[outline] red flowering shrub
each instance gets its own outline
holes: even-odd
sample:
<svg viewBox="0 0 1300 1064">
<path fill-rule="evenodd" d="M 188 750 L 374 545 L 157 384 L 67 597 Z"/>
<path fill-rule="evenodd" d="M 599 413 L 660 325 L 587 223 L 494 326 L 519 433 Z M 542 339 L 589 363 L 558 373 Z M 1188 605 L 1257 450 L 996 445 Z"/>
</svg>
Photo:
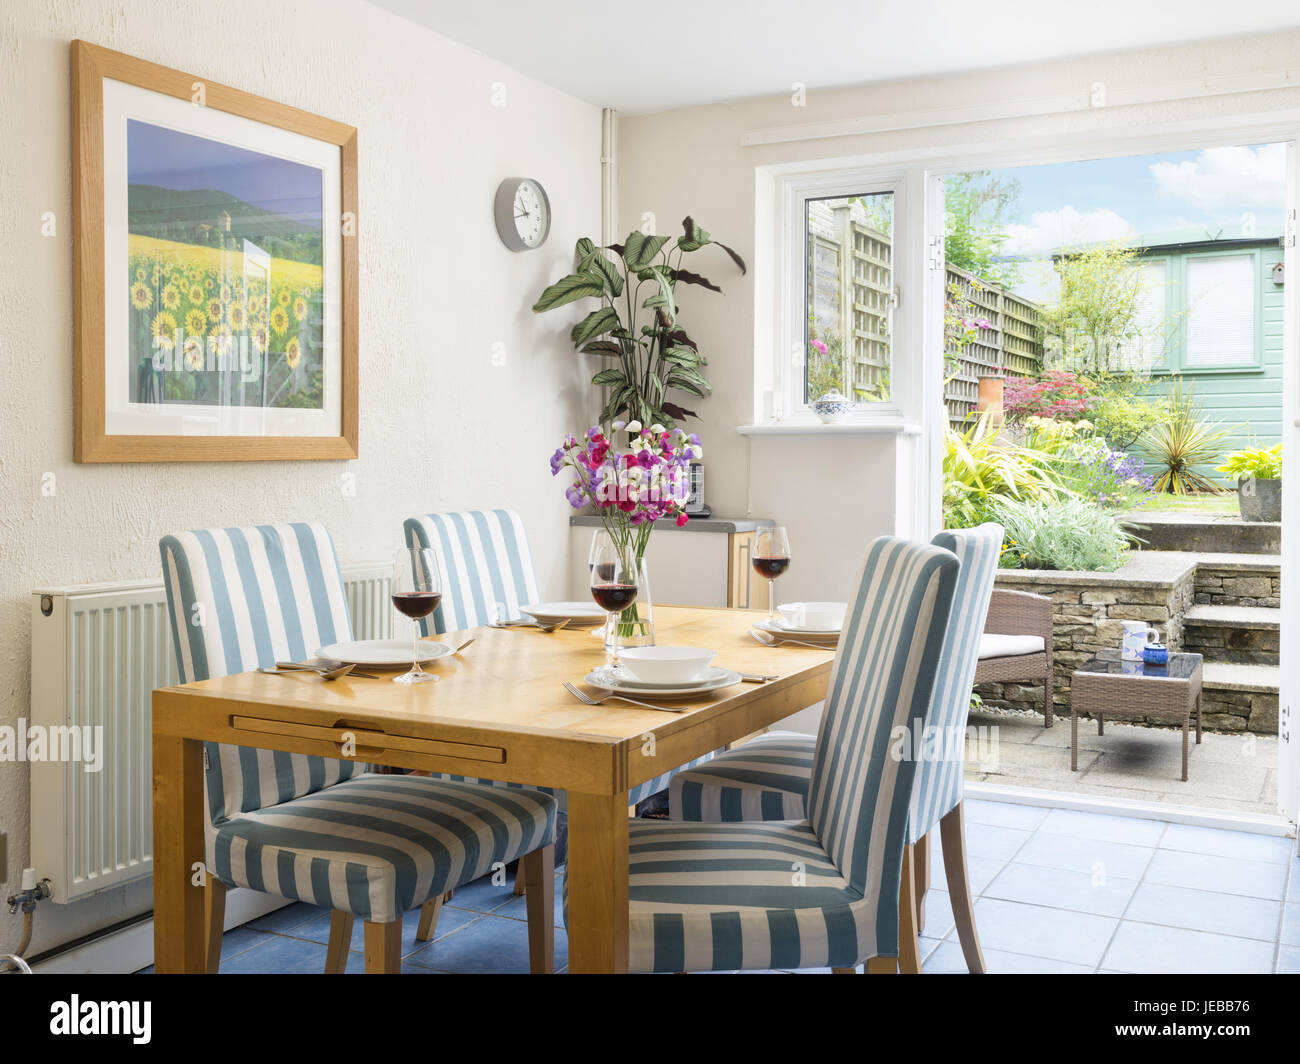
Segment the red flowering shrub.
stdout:
<svg viewBox="0 0 1300 1064">
<path fill-rule="evenodd" d="M 1093 399 L 1089 391 L 1089 381 L 1069 371 L 1050 371 L 1040 380 L 1025 378 L 1008 378 L 1004 384 L 1003 405 L 1005 416 L 1014 422 L 1036 416 L 1061 421 L 1076 421 L 1086 417 Z"/>
</svg>

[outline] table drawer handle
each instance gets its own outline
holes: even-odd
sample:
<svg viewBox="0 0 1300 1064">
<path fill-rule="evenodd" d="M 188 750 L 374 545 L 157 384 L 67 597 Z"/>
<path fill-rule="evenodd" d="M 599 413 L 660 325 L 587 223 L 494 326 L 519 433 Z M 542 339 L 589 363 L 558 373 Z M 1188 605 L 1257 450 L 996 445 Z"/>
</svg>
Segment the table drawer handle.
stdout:
<svg viewBox="0 0 1300 1064">
<path fill-rule="evenodd" d="M 276 735 L 284 735 L 326 741 L 340 746 L 348 735 L 357 748 L 378 751 L 389 750 L 447 756 L 502 765 L 505 761 L 505 748 L 399 735 L 341 724 L 329 727 L 235 715 L 231 719 L 232 727 L 240 730 Z"/>
</svg>

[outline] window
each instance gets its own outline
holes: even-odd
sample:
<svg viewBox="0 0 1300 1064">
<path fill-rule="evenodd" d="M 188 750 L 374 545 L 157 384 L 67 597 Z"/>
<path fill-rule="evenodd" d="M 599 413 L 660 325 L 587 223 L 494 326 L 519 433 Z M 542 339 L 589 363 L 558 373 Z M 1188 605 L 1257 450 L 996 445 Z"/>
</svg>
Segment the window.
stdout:
<svg viewBox="0 0 1300 1064">
<path fill-rule="evenodd" d="M 893 257 L 894 192 L 866 192 L 854 195 L 805 199 L 804 204 L 804 331 L 801 355 L 802 379 L 796 383 L 796 404 L 804 406 L 835 389 L 857 403 L 888 403 L 891 398 L 891 352 L 896 286 Z"/>
<path fill-rule="evenodd" d="M 1187 315 L 1184 366 L 1188 368 L 1250 367 L 1256 364 L 1256 308 L 1257 298 L 1256 257 L 1252 254 L 1190 256 L 1186 262 Z"/>
<path fill-rule="evenodd" d="M 1138 267 L 1141 284 L 1137 317 L 1138 339 L 1123 352 L 1122 364 L 1127 370 L 1144 371 L 1154 368 L 1166 368 L 1166 345 L 1168 338 L 1168 317 L 1167 302 L 1169 279 L 1169 261 L 1163 258 L 1143 260 Z"/>
</svg>

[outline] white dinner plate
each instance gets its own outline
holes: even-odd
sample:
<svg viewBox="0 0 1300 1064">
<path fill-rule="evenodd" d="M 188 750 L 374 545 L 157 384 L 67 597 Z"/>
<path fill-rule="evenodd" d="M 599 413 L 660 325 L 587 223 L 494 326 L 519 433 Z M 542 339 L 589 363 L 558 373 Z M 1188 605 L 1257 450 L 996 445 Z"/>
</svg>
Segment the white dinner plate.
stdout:
<svg viewBox="0 0 1300 1064">
<path fill-rule="evenodd" d="M 335 660 L 348 664 L 377 667 L 409 667 L 412 662 L 412 641 L 404 639 L 367 640 L 337 643 L 316 650 L 316 656 Z M 451 648 L 443 643 L 420 640 L 419 645 L 419 661 L 423 664 L 451 654 Z"/>
<path fill-rule="evenodd" d="M 520 612 L 544 623 L 548 623 L 566 619 L 579 622 L 603 622 L 607 615 L 593 602 L 544 602 L 527 604 L 519 608 Z"/>
<path fill-rule="evenodd" d="M 678 686 L 648 685 L 632 681 L 611 680 L 606 677 L 604 668 L 595 670 L 584 677 L 584 682 L 592 686 L 618 694 L 639 698 L 651 696 L 661 699 L 688 699 L 742 682 L 740 674 L 731 670 L 712 667 L 706 680 L 688 685 Z"/>
<path fill-rule="evenodd" d="M 788 625 L 779 617 L 774 620 L 764 619 L 755 623 L 754 627 L 776 635 L 786 635 L 804 637 L 812 637 L 830 639 L 837 639 L 842 633 L 841 629 L 804 628 Z"/>
</svg>

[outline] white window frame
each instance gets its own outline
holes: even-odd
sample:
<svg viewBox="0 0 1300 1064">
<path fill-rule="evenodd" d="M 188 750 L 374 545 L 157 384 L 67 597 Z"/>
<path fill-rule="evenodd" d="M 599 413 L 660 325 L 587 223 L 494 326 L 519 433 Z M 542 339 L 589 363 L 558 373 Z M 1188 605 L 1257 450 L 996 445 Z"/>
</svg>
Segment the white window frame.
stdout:
<svg viewBox="0 0 1300 1064">
<path fill-rule="evenodd" d="M 892 195 L 892 279 L 898 298 L 891 321 L 890 354 L 891 399 L 887 402 L 857 403 L 844 428 L 887 429 L 903 427 L 906 411 L 903 397 L 909 392 L 909 366 L 896 354 L 917 349 L 910 341 L 909 315 L 898 313 L 905 295 L 907 272 L 922 236 L 917 228 L 915 241 L 907 237 L 916 221 L 908 208 L 907 172 L 900 168 L 849 168 L 783 175 L 777 179 L 777 230 L 779 243 L 775 335 L 771 348 L 770 387 L 760 401 L 759 420 L 790 430 L 821 425 L 804 397 L 807 279 L 806 270 L 807 202 L 813 200 L 888 193 Z"/>
</svg>

